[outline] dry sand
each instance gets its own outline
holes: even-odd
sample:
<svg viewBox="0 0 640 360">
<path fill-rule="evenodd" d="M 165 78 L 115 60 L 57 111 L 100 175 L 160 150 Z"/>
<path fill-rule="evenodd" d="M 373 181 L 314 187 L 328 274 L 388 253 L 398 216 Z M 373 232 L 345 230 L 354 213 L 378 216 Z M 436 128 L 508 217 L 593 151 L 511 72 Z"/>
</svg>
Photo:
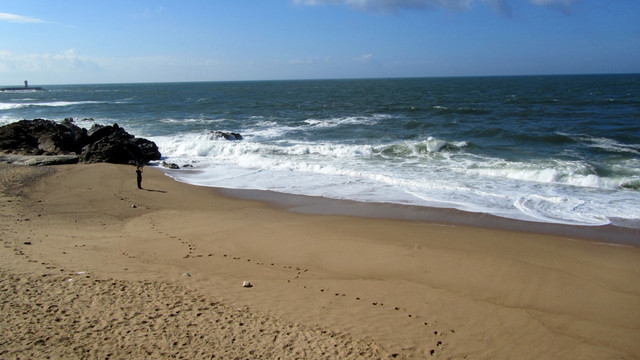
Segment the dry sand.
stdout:
<svg viewBox="0 0 640 360">
<path fill-rule="evenodd" d="M 0 164 L 0 277 L 0 359 L 35 358 L 79 358 L 356 359 L 395 358 L 418 359 L 640 359 L 640 248 L 608 245 L 557 236 L 421 222 L 293 213 L 262 202 L 229 198 L 215 189 L 190 186 L 172 180 L 156 169 L 146 168 L 142 190 L 136 189 L 134 167 L 102 164 L 61 166 L 52 168 L 18 167 Z M 243 281 L 250 281 L 254 287 L 242 287 Z"/>
</svg>

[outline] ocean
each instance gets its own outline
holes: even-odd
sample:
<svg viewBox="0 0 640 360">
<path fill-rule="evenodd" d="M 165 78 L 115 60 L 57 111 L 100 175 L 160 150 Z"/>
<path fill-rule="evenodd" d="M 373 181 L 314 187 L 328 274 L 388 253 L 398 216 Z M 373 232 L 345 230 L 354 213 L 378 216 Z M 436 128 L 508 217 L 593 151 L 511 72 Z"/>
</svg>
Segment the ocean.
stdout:
<svg viewBox="0 0 640 360">
<path fill-rule="evenodd" d="M 180 170 L 165 170 L 169 176 L 189 184 L 234 189 L 253 189 L 371 203 L 385 203 L 454 209 L 525 221 L 592 226 L 611 224 L 629 228 L 640 229 L 640 74 L 617 75 L 486 77 L 222 82 L 77 85 L 42 86 L 48 91 L 0 91 L 0 125 L 24 119 L 42 118 L 60 121 L 71 116 L 80 127 L 117 123 L 130 133 L 156 142 L 166 162 L 179 164 Z M 214 137 L 212 131 L 240 132 L 244 140 L 230 141 Z"/>
</svg>

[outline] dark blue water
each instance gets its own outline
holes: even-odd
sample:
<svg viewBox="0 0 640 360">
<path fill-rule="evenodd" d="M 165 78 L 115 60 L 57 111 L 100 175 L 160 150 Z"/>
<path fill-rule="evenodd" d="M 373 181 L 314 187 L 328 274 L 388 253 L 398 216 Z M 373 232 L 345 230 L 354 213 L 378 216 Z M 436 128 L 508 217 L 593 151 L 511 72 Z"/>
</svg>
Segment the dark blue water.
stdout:
<svg viewBox="0 0 640 360">
<path fill-rule="evenodd" d="M 80 126 L 90 127 L 92 123 L 117 123 L 133 133 L 156 141 L 167 161 L 192 165 L 196 169 L 171 173 L 177 179 L 195 184 L 234 188 L 268 189 L 283 192 L 367 201 L 446 207 L 529 220 L 588 225 L 615 224 L 640 228 L 640 75 L 593 75 L 585 76 L 501 77 L 286 81 L 46 86 L 47 92 L 0 92 L 0 124 L 37 117 L 59 120 L 72 116 Z M 242 133 L 246 139 L 237 143 L 217 139 L 209 133 L 217 129 Z"/>
</svg>

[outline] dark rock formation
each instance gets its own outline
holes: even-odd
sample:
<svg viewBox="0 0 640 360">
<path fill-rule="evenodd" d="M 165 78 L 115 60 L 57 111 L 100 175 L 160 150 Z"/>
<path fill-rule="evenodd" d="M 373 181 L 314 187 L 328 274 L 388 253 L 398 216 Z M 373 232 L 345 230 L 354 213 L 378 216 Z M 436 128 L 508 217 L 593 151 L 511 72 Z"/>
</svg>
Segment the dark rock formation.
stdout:
<svg viewBox="0 0 640 360">
<path fill-rule="evenodd" d="M 77 155 L 50 155 L 48 156 L 33 156 L 29 157 L 29 159 L 24 162 L 25 165 L 36 166 L 61 165 L 64 164 L 73 164 L 78 163 L 79 159 Z"/>
<path fill-rule="evenodd" d="M 0 150 L 9 153 L 31 155 L 76 155 L 81 162 L 89 163 L 102 162 L 125 164 L 145 164 L 152 160 L 159 160 L 161 155 L 155 143 L 145 139 L 134 137 L 116 124 L 109 126 L 95 125 L 88 131 L 75 125 L 72 118 L 68 118 L 59 124 L 53 121 L 40 119 L 30 120 L 24 120 L 0 127 Z"/>
<path fill-rule="evenodd" d="M 33 120 L 24 120 L 0 127 L 0 150 L 8 151 L 14 153 L 33 155 L 54 155 L 79 153 L 85 144 L 86 130 L 73 125 L 70 121 L 66 120 L 61 124 L 51 121 L 40 119 Z"/>
<path fill-rule="evenodd" d="M 214 139 L 223 138 L 227 140 L 243 140 L 243 138 L 241 134 L 232 132 L 214 131 L 212 133 L 214 137 Z"/>
<path fill-rule="evenodd" d="M 163 161 L 161 165 L 162 167 L 170 169 L 176 169 L 174 170 L 180 169 L 179 165 L 178 165 L 174 163 L 168 163 L 164 161 Z"/>
<path fill-rule="evenodd" d="M 42 166 L 50 165 L 73 164 L 78 163 L 78 155 L 30 155 L 12 154 L 0 153 L 0 162 L 5 163 L 9 163 L 17 165 Z"/>
</svg>

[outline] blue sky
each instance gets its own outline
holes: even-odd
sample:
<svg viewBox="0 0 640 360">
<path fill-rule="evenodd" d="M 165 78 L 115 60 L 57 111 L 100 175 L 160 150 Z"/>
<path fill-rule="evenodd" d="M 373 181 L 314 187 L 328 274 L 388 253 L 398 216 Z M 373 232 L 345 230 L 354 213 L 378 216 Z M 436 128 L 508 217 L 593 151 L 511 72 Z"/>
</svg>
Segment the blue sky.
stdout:
<svg viewBox="0 0 640 360">
<path fill-rule="evenodd" d="M 0 85 L 15 85 L 29 79 L 31 84 L 42 84 L 244 80 L 393 77 L 517 75 L 640 72 L 640 0 L 262 0 L 100 1 L 0 0 Z"/>
</svg>

